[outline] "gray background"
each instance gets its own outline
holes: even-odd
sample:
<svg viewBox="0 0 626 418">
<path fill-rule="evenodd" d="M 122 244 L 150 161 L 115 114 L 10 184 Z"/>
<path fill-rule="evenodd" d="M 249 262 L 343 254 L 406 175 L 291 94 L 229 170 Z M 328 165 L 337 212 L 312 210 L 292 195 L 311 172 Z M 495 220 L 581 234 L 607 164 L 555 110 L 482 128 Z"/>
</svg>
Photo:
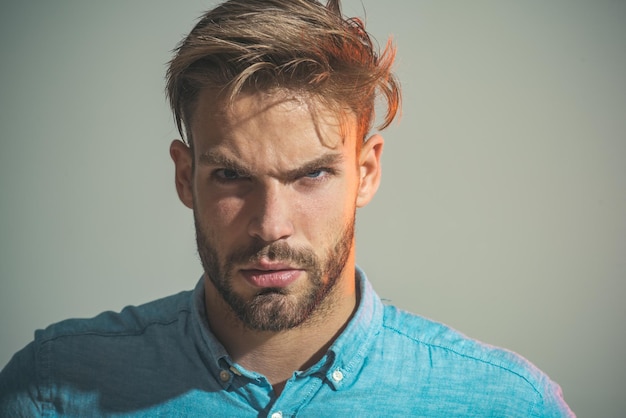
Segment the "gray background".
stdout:
<svg viewBox="0 0 626 418">
<path fill-rule="evenodd" d="M 370 32 L 382 43 L 393 33 L 399 49 L 397 71 L 404 87 L 404 118 L 386 132 L 383 185 L 375 200 L 358 214 L 358 259 L 382 297 L 402 307 L 446 323 L 476 338 L 512 349 L 531 360 L 561 384 L 568 402 L 580 416 L 618 417 L 626 410 L 626 388 L 624 283 L 626 256 L 626 1 L 397 1 L 354 0 L 345 2 L 346 14 L 362 16 L 365 7 Z M 177 135 L 163 95 L 165 66 L 175 45 L 212 2 L 118 1 L 99 2 L 59 1 L 2 2 L 0 6 L 0 250 L 0 366 L 32 338 L 33 330 L 67 317 L 90 316 L 191 288 L 202 272 L 195 251 L 191 213 L 178 202 L 173 185 L 173 166 L 168 157 L 168 145 Z"/>
</svg>

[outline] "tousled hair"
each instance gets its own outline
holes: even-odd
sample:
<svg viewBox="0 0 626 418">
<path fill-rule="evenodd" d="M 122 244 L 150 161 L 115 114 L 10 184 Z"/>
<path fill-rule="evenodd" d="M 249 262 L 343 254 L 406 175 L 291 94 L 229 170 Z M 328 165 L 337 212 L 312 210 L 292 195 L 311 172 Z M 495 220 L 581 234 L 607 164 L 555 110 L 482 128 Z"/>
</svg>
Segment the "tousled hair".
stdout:
<svg viewBox="0 0 626 418">
<path fill-rule="evenodd" d="M 352 111 L 357 117 L 359 133 L 363 141 L 372 127 L 375 116 L 375 103 L 378 96 L 386 101 L 386 114 L 377 129 L 383 129 L 391 123 L 397 113 L 400 102 L 399 84 L 391 71 L 396 49 L 389 39 L 382 53 L 377 52 L 361 19 L 343 17 L 339 0 L 330 0 L 324 5 L 315 0 L 229 0 L 204 14 L 189 34 L 178 46 L 167 70 L 167 93 L 178 129 L 182 137 L 192 144 L 190 125 L 199 92 L 207 88 L 215 91 L 219 99 L 232 104 L 239 93 L 269 92 L 276 89 L 291 90 L 311 96 L 330 108 L 339 112 Z"/>
</svg>

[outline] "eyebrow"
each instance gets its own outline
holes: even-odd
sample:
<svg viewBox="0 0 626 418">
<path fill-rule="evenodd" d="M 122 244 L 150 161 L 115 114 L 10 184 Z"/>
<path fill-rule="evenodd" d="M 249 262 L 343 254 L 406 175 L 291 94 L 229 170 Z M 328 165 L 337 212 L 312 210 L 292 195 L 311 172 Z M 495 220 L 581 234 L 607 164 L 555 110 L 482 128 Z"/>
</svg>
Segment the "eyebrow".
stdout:
<svg viewBox="0 0 626 418">
<path fill-rule="evenodd" d="M 296 179 L 304 176 L 316 170 L 323 168 L 330 168 L 340 163 L 343 159 L 343 155 L 339 153 L 331 153 L 320 156 L 320 157 L 308 162 L 301 166 L 293 170 L 289 170 L 286 174 L 288 179 Z"/>
<path fill-rule="evenodd" d="M 287 171 L 280 176 L 288 180 L 300 178 L 318 169 L 327 167 L 330 168 L 339 164 L 344 158 L 341 153 L 328 153 L 305 163 L 301 166 Z M 252 171 L 250 168 L 238 161 L 220 153 L 211 151 L 199 155 L 199 162 L 204 165 L 219 166 L 234 171 L 243 176 L 252 176 Z"/>
<path fill-rule="evenodd" d="M 248 175 L 252 172 L 250 169 L 239 162 L 222 154 L 213 151 L 209 151 L 204 153 L 199 156 L 199 163 L 203 165 L 220 166 L 227 169 L 232 170 L 242 175 Z"/>
</svg>

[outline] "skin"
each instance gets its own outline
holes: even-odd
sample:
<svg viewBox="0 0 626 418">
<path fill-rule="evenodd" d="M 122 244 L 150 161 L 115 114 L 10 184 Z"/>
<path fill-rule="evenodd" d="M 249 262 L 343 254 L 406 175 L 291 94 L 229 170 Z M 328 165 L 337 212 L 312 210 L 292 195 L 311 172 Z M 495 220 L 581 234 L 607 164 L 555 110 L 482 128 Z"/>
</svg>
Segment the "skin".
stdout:
<svg viewBox="0 0 626 418">
<path fill-rule="evenodd" d="M 235 362 L 267 377 L 278 395 L 295 370 L 303 370 L 317 362 L 348 322 L 356 307 L 358 297 L 355 284 L 354 219 L 356 208 L 366 205 L 374 195 L 380 183 L 380 158 L 383 146 L 383 138 L 375 134 L 357 151 L 357 121 L 353 114 L 337 115 L 313 98 L 289 91 L 279 90 L 267 93 L 241 94 L 231 106 L 217 101 L 213 92 L 207 90 L 200 93 L 190 126 L 194 149 L 177 140 L 171 144 L 170 153 L 175 165 L 176 188 L 181 201 L 194 212 L 199 252 L 205 269 L 205 299 L 209 325 Z"/>
</svg>

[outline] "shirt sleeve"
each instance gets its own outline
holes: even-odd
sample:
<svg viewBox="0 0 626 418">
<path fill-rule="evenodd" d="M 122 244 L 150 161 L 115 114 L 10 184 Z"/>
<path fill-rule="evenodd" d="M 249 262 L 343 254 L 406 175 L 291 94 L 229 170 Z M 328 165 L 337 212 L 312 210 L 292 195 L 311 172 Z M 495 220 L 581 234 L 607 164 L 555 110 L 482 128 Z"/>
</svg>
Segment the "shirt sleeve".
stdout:
<svg viewBox="0 0 626 418">
<path fill-rule="evenodd" d="M 31 343 L 15 354 L 11 360 L 0 373 L 0 416 L 5 417 L 23 417 L 42 416 L 42 411 L 40 406 L 37 401 L 39 392 L 35 351 L 34 347 L 34 343 Z"/>
</svg>

